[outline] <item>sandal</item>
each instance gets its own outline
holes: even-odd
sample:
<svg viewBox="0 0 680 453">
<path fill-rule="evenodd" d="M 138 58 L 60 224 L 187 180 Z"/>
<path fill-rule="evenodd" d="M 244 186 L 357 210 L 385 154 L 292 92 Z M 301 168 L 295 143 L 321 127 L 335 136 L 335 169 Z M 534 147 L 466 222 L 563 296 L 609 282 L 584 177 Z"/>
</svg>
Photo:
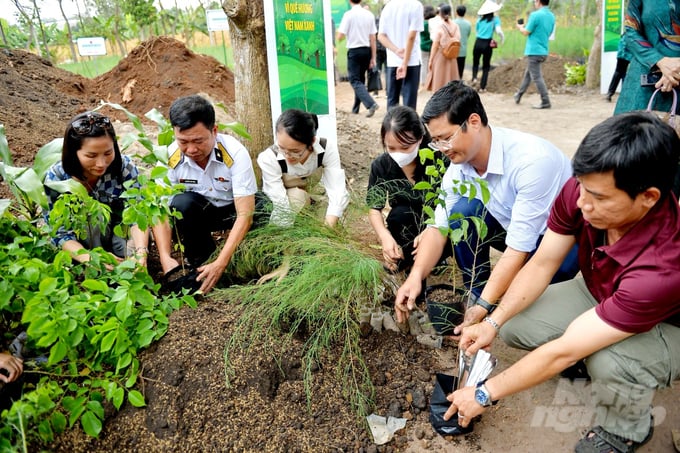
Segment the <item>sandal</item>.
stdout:
<svg viewBox="0 0 680 453">
<path fill-rule="evenodd" d="M 640 442 L 636 442 L 631 440 L 609 432 L 605 430 L 600 426 L 596 426 L 587 432 L 576 445 L 575 449 L 575 453 L 631 453 L 635 452 L 637 448 L 650 440 L 653 434 L 653 417 L 649 432 L 646 437 Z"/>
<path fill-rule="evenodd" d="M 194 268 L 182 265 L 178 265 L 163 275 L 161 282 L 161 286 L 164 291 L 170 293 L 182 293 L 182 289 L 188 289 L 190 294 L 196 292 L 201 287 L 201 283 L 196 280 L 198 274 Z"/>
</svg>

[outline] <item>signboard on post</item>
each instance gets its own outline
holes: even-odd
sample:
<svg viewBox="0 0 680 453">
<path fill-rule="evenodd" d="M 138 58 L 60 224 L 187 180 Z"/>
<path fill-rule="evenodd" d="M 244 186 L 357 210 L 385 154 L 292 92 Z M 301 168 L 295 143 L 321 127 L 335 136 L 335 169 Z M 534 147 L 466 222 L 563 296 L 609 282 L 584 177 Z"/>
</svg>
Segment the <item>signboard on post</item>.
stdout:
<svg viewBox="0 0 680 453">
<path fill-rule="evenodd" d="M 333 62 L 333 47 L 331 15 L 331 0 L 264 0 L 266 37 L 272 118 L 272 129 L 282 111 L 294 108 L 317 114 L 319 121 L 318 136 L 337 142 Z"/>
<path fill-rule="evenodd" d="M 106 55 L 107 51 L 105 43 L 105 39 L 102 37 L 90 37 L 86 38 L 77 38 L 77 46 L 80 56 L 99 56 Z"/>
<path fill-rule="evenodd" d="M 606 93 L 614 71 L 616 66 L 616 57 L 621 34 L 624 30 L 623 24 L 624 6 L 624 0 L 605 0 L 603 4 L 603 20 L 601 60 L 600 82 L 601 94 Z"/>
<path fill-rule="evenodd" d="M 206 11 L 206 18 L 208 31 L 212 31 L 229 30 L 229 25 L 227 16 L 223 9 L 210 9 Z"/>
</svg>

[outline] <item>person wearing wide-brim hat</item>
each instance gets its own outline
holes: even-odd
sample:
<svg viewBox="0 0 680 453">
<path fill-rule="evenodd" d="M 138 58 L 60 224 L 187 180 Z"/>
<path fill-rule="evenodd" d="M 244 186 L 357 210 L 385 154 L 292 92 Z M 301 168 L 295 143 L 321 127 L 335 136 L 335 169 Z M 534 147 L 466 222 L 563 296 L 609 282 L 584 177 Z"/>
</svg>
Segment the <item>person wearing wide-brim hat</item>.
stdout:
<svg viewBox="0 0 680 453">
<path fill-rule="evenodd" d="M 478 11 L 478 15 L 481 16 L 488 15 L 486 14 L 494 13 L 501 9 L 501 5 L 491 0 L 486 0 L 482 5 Z"/>
<path fill-rule="evenodd" d="M 482 67 L 482 77 L 479 83 L 479 92 L 486 92 L 488 76 L 493 49 L 496 45 L 493 36 L 494 32 L 498 34 L 502 44 L 504 41 L 504 35 L 501 26 L 500 19 L 493 14 L 500 9 L 501 5 L 490 0 L 486 0 L 482 5 L 478 11 L 478 19 L 476 25 L 476 38 L 473 50 L 472 84 L 474 88 L 478 86 L 477 76 L 479 68 L 479 61 L 483 56 Z"/>
</svg>

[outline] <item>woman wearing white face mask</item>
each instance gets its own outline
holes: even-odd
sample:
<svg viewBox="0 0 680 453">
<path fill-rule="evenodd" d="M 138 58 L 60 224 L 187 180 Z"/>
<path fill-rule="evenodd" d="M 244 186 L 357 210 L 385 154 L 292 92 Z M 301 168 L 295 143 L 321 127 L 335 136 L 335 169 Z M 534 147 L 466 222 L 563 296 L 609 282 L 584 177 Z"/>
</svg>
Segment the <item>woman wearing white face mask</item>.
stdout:
<svg viewBox="0 0 680 453">
<path fill-rule="evenodd" d="M 369 221 L 381 243 L 385 267 L 394 272 L 410 269 L 413 263 L 414 241 L 424 228 L 425 217 L 423 211 L 425 191 L 413 189 L 416 182 L 428 180 L 425 174 L 425 165 L 420 162 L 418 151 L 429 143 L 430 137 L 417 113 L 408 106 L 395 106 L 385 115 L 381 129 L 382 144 L 385 151 L 372 162 L 369 179 L 366 203 L 370 206 Z M 382 215 L 387 203 L 391 209 L 386 218 Z M 450 255 L 450 250 L 444 252 L 443 259 Z M 447 165 L 449 159 L 443 157 Z"/>
</svg>

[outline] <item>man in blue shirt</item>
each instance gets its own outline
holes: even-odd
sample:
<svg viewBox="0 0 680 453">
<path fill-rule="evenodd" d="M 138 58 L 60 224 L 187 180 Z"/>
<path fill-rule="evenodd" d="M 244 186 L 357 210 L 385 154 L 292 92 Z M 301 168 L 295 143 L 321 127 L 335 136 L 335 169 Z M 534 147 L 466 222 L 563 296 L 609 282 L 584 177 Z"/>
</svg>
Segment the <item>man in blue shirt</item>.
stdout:
<svg viewBox="0 0 680 453">
<path fill-rule="evenodd" d="M 467 237 L 453 246 L 456 262 L 463 275 L 464 284 L 472 293 L 475 306 L 466 310 L 463 326 L 479 321 L 494 308 L 494 304 L 504 294 L 510 283 L 543 238 L 551 205 L 565 182 L 570 178 L 572 172 L 569 160 L 559 149 L 544 139 L 515 130 L 491 126 L 478 93 L 471 87 L 454 80 L 434 93 L 423 110 L 422 117 L 432 138 L 429 146 L 442 152 L 452 161 L 442 180 L 443 202 L 435 208 L 434 223 L 420 235 L 415 262 L 408 277 L 396 294 L 395 310 L 399 323 L 408 317 L 422 288 L 422 282 L 438 262 L 448 238 L 440 230 L 464 228 L 463 218 L 471 224 L 470 218 L 482 219 L 488 232 L 483 239 L 478 236 L 474 227 L 467 228 Z M 575 248 L 564 261 L 553 281 L 557 282 L 573 278 L 578 271 Z M 489 251 L 491 247 L 504 252 L 491 271 Z M 476 195 L 471 199 L 457 187 L 462 183 L 474 186 Z M 478 180 L 483 180 L 490 195 L 489 200 L 482 200 L 483 190 Z"/>
<path fill-rule="evenodd" d="M 528 60 L 527 68 L 525 71 L 523 80 L 519 89 L 514 95 L 515 103 L 519 104 L 522 97 L 532 80 L 535 83 L 541 97 L 541 103 L 532 107 L 538 109 L 546 109 L 551 107 L 548 92 L 543 78 L 541 65 L 546 60 L 548 53 L 548 47 L 549 39 L 555 28 L 555 17 L 549 8 L 549 0 L 534 0 L 534 4 L 537 10 L 532 13 L 526 25 L 518 23 L 517 27 L 523 35 L 528 36 L 525 48 L 525 54 Z"/>
</svg>

